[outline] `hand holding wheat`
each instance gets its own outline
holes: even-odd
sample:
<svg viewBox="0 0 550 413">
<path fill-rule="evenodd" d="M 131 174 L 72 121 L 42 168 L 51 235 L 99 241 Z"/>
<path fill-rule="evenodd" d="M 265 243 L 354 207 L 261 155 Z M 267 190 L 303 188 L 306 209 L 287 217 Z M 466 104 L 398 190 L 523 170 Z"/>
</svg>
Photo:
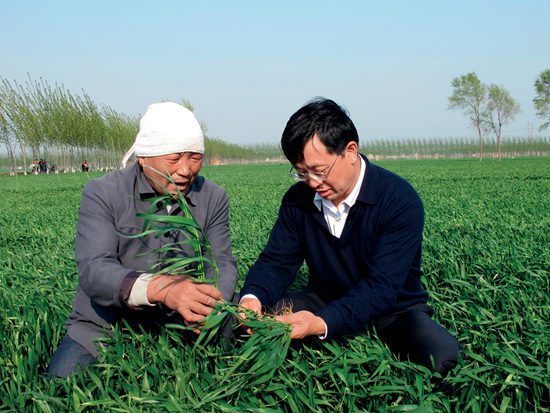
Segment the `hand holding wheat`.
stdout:
<svg viewBox="0 0 550 413">
<path fill-rule="evenodd" d="M 186 322 L 194 324 L 200 321 L 210 314 L 215 306 L 222 301 L 222 295 L 220 291 L 212 285 L 194 282 L 187 278 L 180 276 L 160 275 L 151 279 L 147 290 L 147 294 L 149 302 L 154 303 L 160 302 L 169 308 L 178 312 Z"/>
</svg>

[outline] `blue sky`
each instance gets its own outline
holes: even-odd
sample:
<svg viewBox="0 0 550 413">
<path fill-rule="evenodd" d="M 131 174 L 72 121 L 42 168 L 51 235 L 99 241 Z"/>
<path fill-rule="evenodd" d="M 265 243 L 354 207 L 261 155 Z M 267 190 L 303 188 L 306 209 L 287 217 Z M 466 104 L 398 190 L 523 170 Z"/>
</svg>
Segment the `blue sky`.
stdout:
<svg viewBox="0 0 550 413">
<path fill-rule="evenodd" d="M 550 0 L 379 1 L 173 1 L 46 1 L 0 0 L 0 77 L 24 82 L 27 75 L 63 85 L 76 94 L 83 90 L 98 104 L 105 104 L 120 112 L 138 115 L 151 103 L 166 99 L 178 101 L 188 99 L 194 104 L 196 115 L 208 125 L 207 135 L 240 144 L 277 142 L 289 116 L 313 96 L 330 97 L 347 108 L 359 131 L 361 140 L 475 136 L 467 120 L 461 113 L 446 110 L 452 78 L 474 70 L 483 82 L 503 85 L 521 105 L 522 111 L 504 130 L 504 136 L 526 136 L 528 123 L 534 124 L 535 133 L 540 122 L 533 110 L 534 82 L 539 73 L 550 68 Z"/>
</svg>

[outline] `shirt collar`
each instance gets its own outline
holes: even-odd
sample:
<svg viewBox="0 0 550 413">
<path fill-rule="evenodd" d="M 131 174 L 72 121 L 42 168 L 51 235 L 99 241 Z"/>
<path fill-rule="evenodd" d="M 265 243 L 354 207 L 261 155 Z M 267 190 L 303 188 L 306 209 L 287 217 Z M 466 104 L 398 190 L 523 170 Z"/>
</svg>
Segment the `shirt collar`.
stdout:
<svg viewBox="0 0 550 413">
<path fill-rule="evenodd" d="M 195 206 L 197 205 L 197 202 L 199 198 L 198 194 L 200 191 L 204 183 L 205 178 L 199 175 L 195 177 L 195 179 L 190 188 L 185 196 L 186 199 L 190 205 Z"/>
<path fill-rule="evenodd" d="M 364 159 L 359 154 L 360 164 L 360 174 L 357 181 L 354 186 L 354 187 L 350 193 L 342 203 L 343 204 L 350 208 L 354 205 L 359 195 L 362 186 L 366 171 L 366 163 Z M 332 205 L 333 207 L 332 201 L 324 199 L 316 192 L 313 201 L 314 205 L 317 207 L 320 212 L 324 203 L 329 209 Z"/>
<path fill-rule="evenodd" d="M 380 196 L 380 192 L 384 189 L 381 186 L 380 178 L 379 174 L 380 168 L 373 164 L 368 160 L 366 156 L 361 155 L 366 164 L 366 168 L 365 177 L 362 184 L 360 191 L 357 198 L 357 202 L 360 202 L 368 204 L 376 204 Z"/>
</svg>

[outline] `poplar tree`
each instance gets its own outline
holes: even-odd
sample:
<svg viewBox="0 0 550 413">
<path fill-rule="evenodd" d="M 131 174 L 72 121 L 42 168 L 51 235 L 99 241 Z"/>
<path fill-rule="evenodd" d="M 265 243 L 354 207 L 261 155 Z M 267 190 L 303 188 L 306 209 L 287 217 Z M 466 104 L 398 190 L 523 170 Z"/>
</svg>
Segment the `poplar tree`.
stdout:
<svg viewBox="0 0 550 413">
<path fill-rule="evenodd" d="M 500 161 L 501 157 L 501 140 L 502 126 L 513 120 L 515 116 L 519 113 L 520 109 L 519 103 L 515 101 L 507 90 L 502 86 L 493 84 L 487 87 L 487 102 L 484 114 L 484 122 L 487 126 L 487 128 L 493 131 L 496 137 L 498 158 Z"/>
</svg>

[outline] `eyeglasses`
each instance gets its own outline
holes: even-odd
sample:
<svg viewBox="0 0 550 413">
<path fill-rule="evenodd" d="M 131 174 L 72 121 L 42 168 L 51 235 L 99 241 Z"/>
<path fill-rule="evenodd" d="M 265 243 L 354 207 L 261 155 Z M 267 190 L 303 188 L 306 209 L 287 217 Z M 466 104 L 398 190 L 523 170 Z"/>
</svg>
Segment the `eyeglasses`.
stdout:
<svg viewBox="0 0 550 413">
<path fill-rule="evenodd" d="M 306 181 L 308 177 L 320 183 L 324 182 L 327 178 L 331 170 L 340 156 L 339 153 L 332 164 L 324 171 L 319 173 L 314 173 L 293 171 L 294 167 L 293 165 L 289 172 L 290 177 L 297 181 Z"/>
</svg>

